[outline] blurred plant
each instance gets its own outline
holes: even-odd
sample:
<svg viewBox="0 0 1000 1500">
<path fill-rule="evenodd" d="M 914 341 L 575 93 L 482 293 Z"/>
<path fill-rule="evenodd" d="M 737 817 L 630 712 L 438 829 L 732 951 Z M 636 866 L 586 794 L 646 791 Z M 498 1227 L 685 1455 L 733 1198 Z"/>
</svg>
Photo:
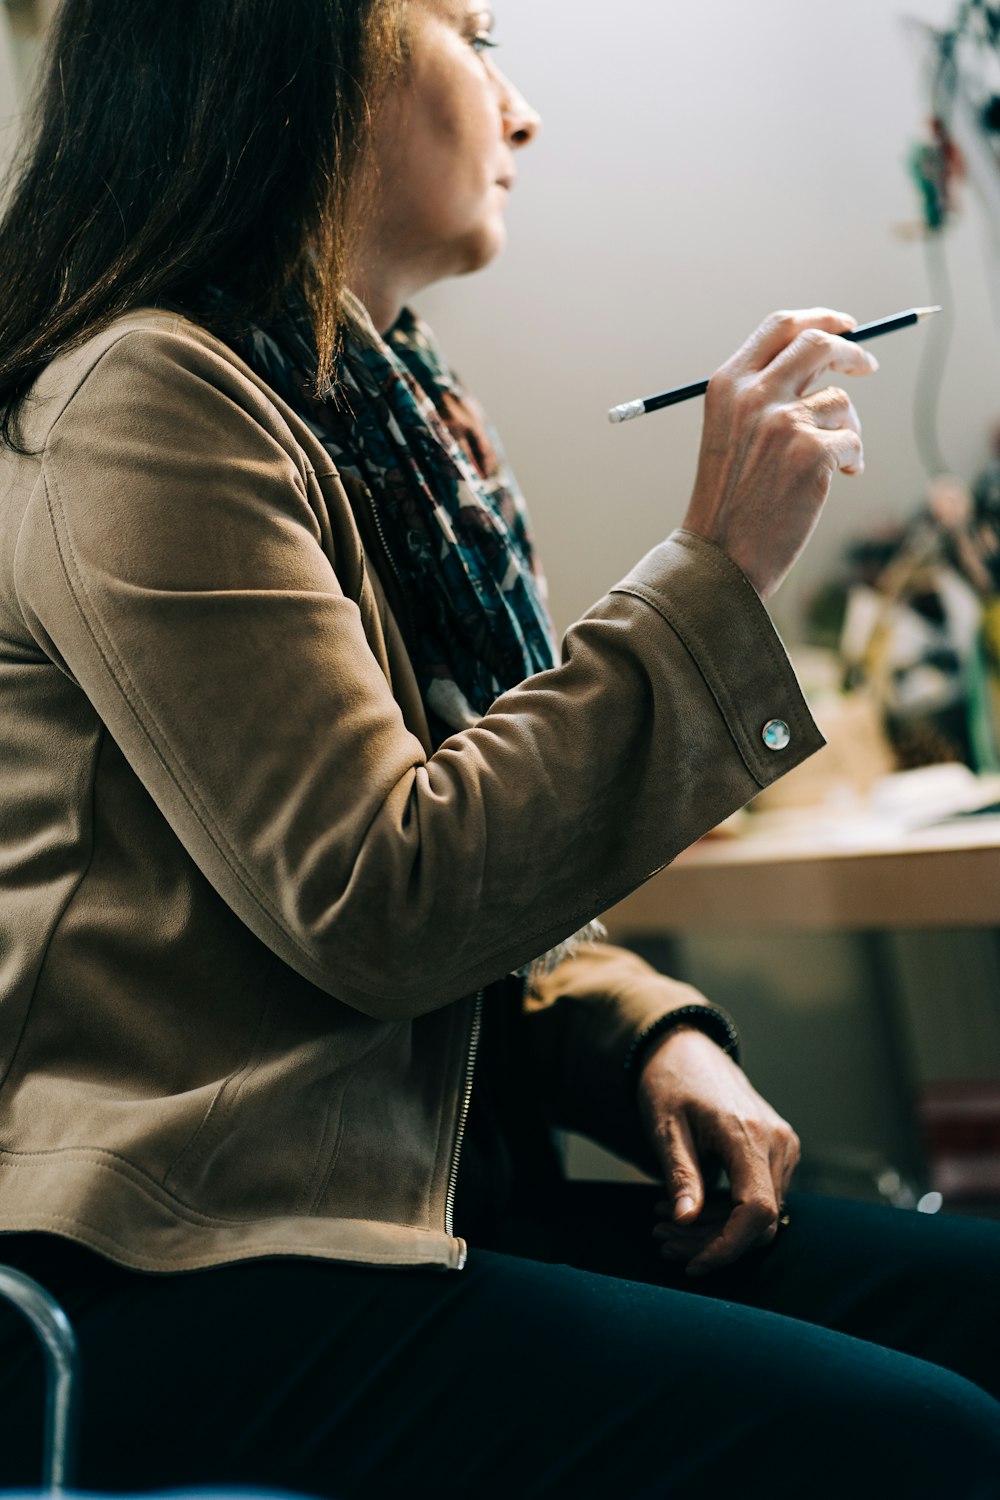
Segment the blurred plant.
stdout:
<svg viewBox="0 0 1000 1500">
<path fill-rule="evenodd" d="M 923 233 L 932 234 L 944 229 L 960 206 L 959 188 L 966 175 L 964 158 L 949 133 L 948 127 L 942 117 L 935 115 L 928 122 L 929 137 L 917 142 L 910 153 L 910 170 L 922 200 L 923 217 L 921 224 L 900 226 L 905 237 L 915 237 Z"/>
<path fill-rule="evenodd" d="M 813 599 L 807 617 L 811 640 L 827 645 L 836 629 L 845 690 L 863 688 L 875 695 L 901 767 L 957 760 L 979 766 L 994 763 L 973 723 L 981 707 L 982 683 L 977 688 L 988 621 L 996 617 L 997 679 L 1000 683 L 1000 605 L 993 609 L 1000 585 L 1000 509 L 988 510 L 955 475 L 940 475 L 930 484 L 923 504 L 909 523 L 888 524 L 856 539 L 848 547 L 839 577 L 829 582 Z M 978 482 L 993 503 L 1000 502 L 1000 452 L 995 471 Z"/>
</svg>

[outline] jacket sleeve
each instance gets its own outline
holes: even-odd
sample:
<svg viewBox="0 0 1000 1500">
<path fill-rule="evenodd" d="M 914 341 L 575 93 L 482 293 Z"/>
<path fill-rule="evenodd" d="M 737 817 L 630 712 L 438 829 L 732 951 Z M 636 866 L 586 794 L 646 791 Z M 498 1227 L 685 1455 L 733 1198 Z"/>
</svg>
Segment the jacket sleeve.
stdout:
<svg viewBox="0 0 1000 1500">
<path fill-rule="evenodd" d="M 633 1039 L 662 1016 L 681 1006 L 705 1001 L 693 987 L 660 973 L 635 954 L 607 943 L 589 943 L 547 973 L 535 978 L 525 1000 L 528 1053 L 541 1109 L 550 1124 L 586 1135 L 654 1175 L 660 1175 L 656 1160 L 641 1129 L 633 1082 L 626 1081 L 625 1060 Z"/>
<path fill-rule="evenodd" d="M 535 958 L 623 897 L 698 837 L 822 744 L 765 610 L 747 579 L 718 549 L 686 533 L 674 533 L 568 632 L 560 665 L 503 695 L 477 726 L 452 737 L 430 759 L 408 729 L 365 635 L 357 601 L 345 596 L 303 451 L 275 406 L 216 350 L 181 332 L 155 327 L 124 332 L 89 370 L 52 427 L 17 549 L 16 580 L 24 615 L 40 644 L 80 685 L 195 863 L 240 918 L 286 962 L 326 992 L 373 1016 L 398 1019 L 434 1010 Z M 776 753 L 763 744 L 762 726 L 775 716 L 788 722 L 791 744 Z"/>
</svg>

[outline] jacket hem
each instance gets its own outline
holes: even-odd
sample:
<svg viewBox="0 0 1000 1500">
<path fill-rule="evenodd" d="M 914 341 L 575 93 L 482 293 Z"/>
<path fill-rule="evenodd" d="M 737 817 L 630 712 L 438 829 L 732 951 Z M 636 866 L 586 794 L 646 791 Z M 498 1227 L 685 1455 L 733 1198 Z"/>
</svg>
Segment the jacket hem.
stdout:
<svg viewBox="0 0 1000 1500">
<path fill-rule="evenodd" d="M 209 1219 L 193 1211 L 191 1216 L 148 1193 L 129 1176 L 116 1172 L 110 1181 L 103 1173 L 98 1194 L 92 1177 L 86 1182 L 87 1196 L 82 1199 L 78 1151 L 72 1151 L 73 1161 L 38 1163 L 38 1159 L 0 1160 L 0 1234 L 41 1232 L 54 1234 L 81 1244 L 119 1265 L 139 1271 L 165 1273 L 197 1270 L 255 1258 L 284 1257 L 322 1259 L 362 1266 L 462 1269 L 467 1253 L 464 1241 L 447 1233 L 405 1224 L 353 1218 L 301 1216 L 285 1212 L 243 1220 Z"/>
</svg>

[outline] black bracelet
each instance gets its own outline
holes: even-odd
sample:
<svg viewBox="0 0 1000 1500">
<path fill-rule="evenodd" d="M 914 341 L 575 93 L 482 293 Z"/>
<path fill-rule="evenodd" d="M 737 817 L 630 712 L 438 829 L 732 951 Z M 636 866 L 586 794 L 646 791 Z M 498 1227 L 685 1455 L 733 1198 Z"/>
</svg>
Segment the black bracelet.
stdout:
<svg viewBox="0 0 1000 1500">
<path fill-rule="evenodd" d="M 630 1088 L 634 1084 L 642 1057 L 649 1044 L 680 1026 L 690 1027 L 705 1034 L 739 1065 L 740 1059 L 740 1040 L 736 1024 L 728 1013 L 716 1006 L 704 1004 L 688 1004 L 672 1010 L 659 1018 L 634 1038 L 627 1052 L 624 1065 L 626 1081 Z"/>
</svg>

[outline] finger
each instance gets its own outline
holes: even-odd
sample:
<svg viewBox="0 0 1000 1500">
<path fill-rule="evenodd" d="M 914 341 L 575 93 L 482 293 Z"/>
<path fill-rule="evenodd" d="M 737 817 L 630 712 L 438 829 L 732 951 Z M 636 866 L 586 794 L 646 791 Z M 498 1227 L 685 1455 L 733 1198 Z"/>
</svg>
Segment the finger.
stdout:
<svg viewBox="0 0 1000 1500">
<path fill-rule="evenodd" d="M 800 404 L 810 415 L 816 426 L 829 430 L 848 428 L 853 431 L 860 437 L 862 433 L 860 419 L 854 406 L 846 392 L 836 387 L 827 387 L 802 399 Z"/>
<path fill-rule="evenodd" d="M 770 1170 L 773 1187 L 780 1214 L 786 1196 L 790 1172 L 789 1140 L 782 1134 L 776 1133 L 772 1140 L 770 1155 Z"/>
<path fill-rule="evenodd" d="M 745 342 L 724 367 L 735 373 L 761 372 L 807 328 L 818 328 L 832 334 L 839 334 L 857 327 L 857 321 L 851 315 L 826 308 L 814 308 L 802 310 L 776 312 L 771 314 Z"/>
<path fill-rule="evenodd" d="M 864 470 L 864 459 L 861 424 L 856 410 L 845 392 L 835 387 L 829 387 L 803 399 L 801 405 L 818 429 L 835 433 L 843 431 L 853 434 L 856 443 L 849 441 L 847 449 L 847 463 L 841 462 L 838 456 L 838 467 L 847 474 L 861 474 Z"/>
<path fill-rule="evenodd" d="M 782 1188 L 781 1197 L 783 1201 L 787 1196 L 794 1173 L 799 1163 L 801 1155 L 801 1145 L 798 1137 L 792 1132 L 785 1151 L 785 1159 L 782 1177 Z"/>
<path fill-rule="evenodd" d="M 671 1116 L 659 1142 L 662 1169 L 674 1220 L 680 1222 L 690 1222 L 697 1218 L 704 1204 L 704 1185 L 690 1129 L 684 1116 Z"/>
<path fill-rule="evenodd" d="M 665 1243 L 656 1247 L 659 1256 L 670 1265 L 682 1269 L 686 1268 L 695 1255 L 697 1247 L 690 1247 Z"/>
<path fill-rule="evenodd" d="M 763 380 L 766 391 L 774 398 L 803 395 L 808 388 L 828 370 L 857 377 L 873 373 L 879 368 L 876 358 L 862 347 L 819 328 L 811 327 L 804 330 L 773 359 L 767 367 Z"/>
<path fill-rule="evenodd" d="M 849 475 L 858 475 L 864 473 L 864 452 L 862 440 L 857 433 L 848 429 L 839 429 L 833 432 L 822 434 L 822 440 L 827 451 L 830 474 L 839 471 Z"/>
<path fill-rule="evenodd" d="M 654 1246 L 657 1253 L 665 1260 L 672 1264 L 686 1266 L 700 1254 L 711 1240 L 712 1236 L 706 1234 L 698 1238 L 682 1237 L 670 1238 L 665 1234 L 655 1235 Z"/>
<path fill-rule="evenodd" d="M 706 1223 L 700 1218 L 692 1222 L 680 1223 L 665 1219 L 654 1226 L 652 1232 L 654 1236 L 678 1244 L 706 1244 L 720 1232 L 722 1225 L 717 1219 Z"/>
<path fill-rule="evenodd" d="M 786 1158 L 782 1173 L 781 1198 L 782 1203 L 784 1203 L 788 1195 L 797 1165 L 797 1161 Z"/>
<path fill-rule="evenodd" d="M 668 1224 L 672 1232 L 686 1233 L 696 1228 L 700 1233 L 706 1226 L 714 1231 L 724 1223 L 731 1209 L 731 1201 L 726 1193 L 725 1204 L 706 1192 L 704 1203 L 697 1220 L 690 1224 L 677 1224 L 674 1220 L 674 1201 L 665 1197 L 654 1205 L 654 1214 L 657 1219 Z"/>
<path fill-rule="evenodd" d="M 652 1229 L 652 1241 L 656 1250 L 667 1260 L 689 1262 L 704 1252 L 717 1239 L 722 1225 L 715 1219 L 706 1225 L 700 1218 L 692 1224 L 678 1224 L 665 1220 Z"/>
<path fill-rule="evenodd" d="M 705 1223 L 704 1216 L 696 1221 L 681 1223 L 667 1219 L 655 1224 L 652 1230 L 652 1236 L 657 1243 L 684 1250 L 689 1257 L 704 1248 L 719 1235 L 722 1225 L 717 1218 Z"/>
<path fill-rule="evenodd" d="M 764 1247 L 772 1241 L 777 1232 L 779 1212 L 776 1204 L 773 1214 L 764 1215 L 755 1205 L 741 1204 L 734 1209 L 724 1230 L 688 1263 L 687 1270 L 690 1275 L 699 1276 L 720 1270 L 736 1262 L 749 1251 Z"/>
<path fill-rule="evenodd" d="M 700 1221 L 688 1224 L 684 1224 L 664 1221 L 654 1226 L 652 1231 L 654 1239 L 675 1246 L 700 1248 L 705 1246 L 718 1235 L 720 1228 L 718 1224 L 702 1225 Z"/>
<path fill-rule="evenodd" d="M 754 1144 L 743 1135 L 740 1148 L 733 1150 L 732 1159 L 726 1161 L 734 1207 L 720 1233 L 687 1267 L 689 1274 L 700 1275 L 733 1263 L 750 1249 L 771 1242 L 777 1230 L 779 1195 L 772 1180 L 768 1155 L 763 1143 Z"/>
</svg>

